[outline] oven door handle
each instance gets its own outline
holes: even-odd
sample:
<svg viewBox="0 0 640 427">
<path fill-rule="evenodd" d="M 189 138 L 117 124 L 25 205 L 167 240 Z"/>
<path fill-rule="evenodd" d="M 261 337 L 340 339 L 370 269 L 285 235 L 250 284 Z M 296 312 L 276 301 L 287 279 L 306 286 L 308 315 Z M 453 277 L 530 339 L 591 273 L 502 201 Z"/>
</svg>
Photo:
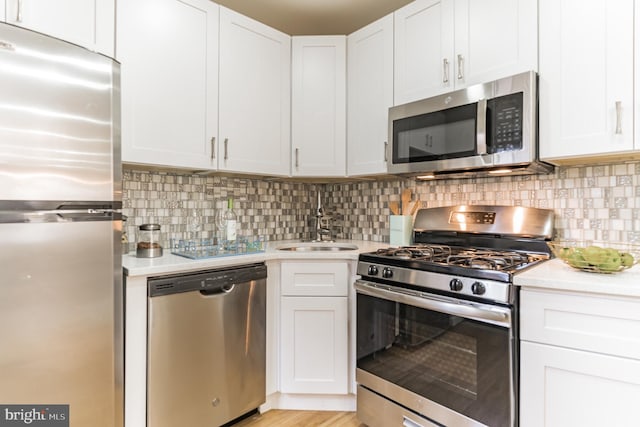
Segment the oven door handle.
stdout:
<svg viewBox="0 0 640 427">
<path fill-rule="evenodd" d="M 405 304 L 438 312 L 465 318 L 509 328 L 511 327 L 511 312 L 509 308 L 496 306 L 469 301 L 452 299 L 416 291 L 402 289 L 402 291 L 397 290 L 393 290 L 358 280 L 354 285 L 357 292 L 363 294 L 382 299 Z"/>
</svg>

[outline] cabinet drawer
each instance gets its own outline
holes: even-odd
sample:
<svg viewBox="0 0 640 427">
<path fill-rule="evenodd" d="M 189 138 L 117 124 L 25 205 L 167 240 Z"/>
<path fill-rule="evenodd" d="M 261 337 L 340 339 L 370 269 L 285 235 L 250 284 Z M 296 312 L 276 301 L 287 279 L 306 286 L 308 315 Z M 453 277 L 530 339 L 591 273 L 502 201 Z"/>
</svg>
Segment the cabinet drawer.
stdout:
<svg viewBox="0 0 640 427">
<path fill-rule="evenodd" d="M 640 301 L 629 299 L 600 296 L 522 290 L 521 295 L 520 312 L 521 338 L 525 340 L 633 358 L 640 359 Z"/>
<path fill-rule="evenodd" d="M 348 296 L 348 264 L 345 262 L 316 262 L 283 262 L 281 268 L 281 289 L 282 295 L 289 296 Z"/>
</svg>

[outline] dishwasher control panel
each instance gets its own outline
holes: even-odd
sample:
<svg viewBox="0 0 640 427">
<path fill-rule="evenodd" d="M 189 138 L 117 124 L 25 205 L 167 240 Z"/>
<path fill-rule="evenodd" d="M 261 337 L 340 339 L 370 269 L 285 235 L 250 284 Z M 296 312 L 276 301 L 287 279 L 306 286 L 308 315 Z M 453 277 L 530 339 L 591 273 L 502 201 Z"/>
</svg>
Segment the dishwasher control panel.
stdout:
<svg viewBox="0 0 640 427">
<path fill-rule="evenodd" d="M 195 273 L 148 278 L 148 296 L 153 297 L 186 292 L 199 291 L 204 294 L 212 294 L 228 292 L 232 289 L 235 284 L 248 282 L 265 278 L 267 277 L 267 270 L 265 264 L 253 264 L 199 272 Z"/>
</svg>

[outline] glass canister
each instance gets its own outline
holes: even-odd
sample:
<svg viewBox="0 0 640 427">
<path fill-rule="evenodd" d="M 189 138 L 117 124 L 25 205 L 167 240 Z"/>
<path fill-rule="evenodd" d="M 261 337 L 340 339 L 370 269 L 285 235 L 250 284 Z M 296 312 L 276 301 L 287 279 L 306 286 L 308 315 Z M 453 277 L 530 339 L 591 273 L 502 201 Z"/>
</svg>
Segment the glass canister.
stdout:
<svg viewBox="0 0 640 427">
<path fill-rule="evenodd" d="M 161 257 L 163 253 L 163 249 L 160 243 L 160 234 L 161 226 L 158 224 L 144 224 L 139 227 L 137 239 L 136 257 L 145 258 Z"/>
</svg>

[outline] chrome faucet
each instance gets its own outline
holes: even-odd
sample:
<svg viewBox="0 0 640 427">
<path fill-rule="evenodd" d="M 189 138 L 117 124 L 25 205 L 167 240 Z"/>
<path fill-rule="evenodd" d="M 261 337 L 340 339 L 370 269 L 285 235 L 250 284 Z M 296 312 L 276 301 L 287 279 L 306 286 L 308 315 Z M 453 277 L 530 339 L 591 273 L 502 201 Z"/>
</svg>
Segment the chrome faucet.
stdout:
<svg viewBox="0 0 640 427">
<path fill-rule="evenodd" d="M 333 241 L 331 234 L 331 226 L 330 222 L 332 217 L 325 215 L 323 207 L 322 207 L 320 191 L 318 191 L 317 196 L 317 203 L 315 227 L 315 238 L 311 241 L 316 242 Z"/>
</svg>

